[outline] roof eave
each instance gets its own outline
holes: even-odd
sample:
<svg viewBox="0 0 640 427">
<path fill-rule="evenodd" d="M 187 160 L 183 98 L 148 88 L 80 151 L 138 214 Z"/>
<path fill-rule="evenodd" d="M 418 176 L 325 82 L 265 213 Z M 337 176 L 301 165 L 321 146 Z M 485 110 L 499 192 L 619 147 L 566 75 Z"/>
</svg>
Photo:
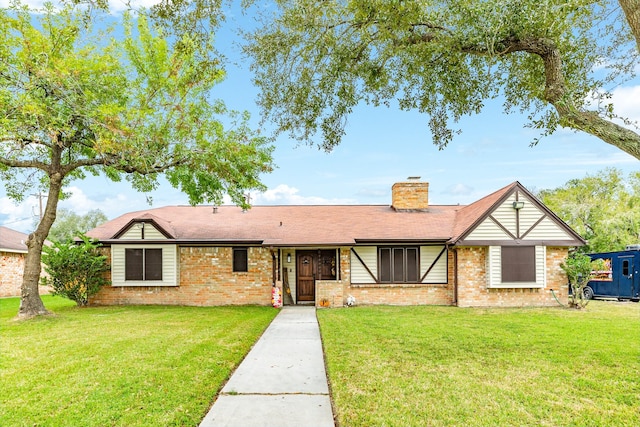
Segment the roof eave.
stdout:
<svg viewBox="0 0 640 427">
<path fill-rule="evenodd" d="M 28 253 L 28 250 L 23 249 L 9 248 L 4 247 L 0 247 L 0 252 L 19 253 L 24 254 Z"/>
<path fill-rule="evenodd" d="M 455 242 L 449 242 L 453 246 L 537 246 L 560 247 L 573 247 L 582 246 L 585 244 L 578 240 L 466 240 L 462 239 Z"/>
<path fill-rule="evenodd" d="M 98 242 L 104 245 L 111 245 L 120 244 L 124 245 L 131 244 L 137 245 L 146 244 L 164 244 L 187 245 L 197 246 L 202 245 L 210 246 L 217 245 L 262 245 L 264 240 L 246 239 L 153 239 L 155 240 L 147 239 L 105 239 Z"/>
</svg>

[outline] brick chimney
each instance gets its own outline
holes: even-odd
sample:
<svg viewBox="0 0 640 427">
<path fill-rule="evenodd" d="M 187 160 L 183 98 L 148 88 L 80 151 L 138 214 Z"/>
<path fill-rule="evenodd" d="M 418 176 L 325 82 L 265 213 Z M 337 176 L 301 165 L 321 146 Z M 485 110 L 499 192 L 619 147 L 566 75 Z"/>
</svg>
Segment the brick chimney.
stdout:
<svg viewBox="0 0 640 427">
<path fill-rule="evenodd" d="M 428 189 L 429 183 L 420 181 L 420 177 L 408 177 L 406 182 L 395 183 L 392 187 L 392 208 L 400 211 L 423 210 L 428 209 Z"/>
</svg>

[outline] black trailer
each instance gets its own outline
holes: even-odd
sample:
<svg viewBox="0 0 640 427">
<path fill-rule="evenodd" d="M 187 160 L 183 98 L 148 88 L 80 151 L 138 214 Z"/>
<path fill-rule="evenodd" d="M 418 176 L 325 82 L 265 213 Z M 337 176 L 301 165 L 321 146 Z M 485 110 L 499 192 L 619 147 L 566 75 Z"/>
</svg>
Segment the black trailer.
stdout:
<svg viewBox="0 0 640 427">
<path fill-rule="evenodd" d="M 637 302 L 640 298 L 640 274 L 638 273 L 640 269 L 640 245 L 630 245 L 623 251 L 589 254 L 592 260 L 603 259 L 605 267 L 603 270 L 592 272 L 595 276 L 593 280 L 589 281 L 584 290 L 584 294 L 586 298 L 606 298 L 629 299 Z"/>
</svg>

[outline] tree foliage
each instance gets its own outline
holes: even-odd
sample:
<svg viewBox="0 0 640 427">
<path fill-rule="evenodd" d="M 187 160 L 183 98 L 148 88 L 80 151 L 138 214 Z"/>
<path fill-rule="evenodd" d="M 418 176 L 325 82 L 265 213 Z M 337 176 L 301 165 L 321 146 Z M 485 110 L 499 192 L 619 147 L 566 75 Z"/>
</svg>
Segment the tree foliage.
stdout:
<svg viewBox="0 0 640 427">
<path fill-rule="evenodd" d="M 588 255 L 579 253 L 572 253 L 560 266 L 567 275 L 571 289 L 569 300 L 569 306 L 578 309 L 586 307 L 589 301 L 584 294 L 584 289 L 593 277 L 593 272 L 599 270 L 603 270 L 604 268 L 602 259 L 592 261 Z"/>
<path fill-rule="evenodd" d="M 47 204 L 39 225 L 29 239 L 19 316 L 26 317 L 46 312 L 37 292 L 42 246 L 56 217 L 57 204 L 64 188 L 74 180 L 101 174 L 114 181 L 125 179 L 138 191 L 156 189 L 160 175 L 165 175 L 170 184 L 187 194 L 191 203 L 211 202 L 220 203 L 224 194 L 229 194 L 234 202 L 246 206 L 244 194 L 249 189 L 264 189 L 259 174 L 271 171 L 272 148 L 266 139 L 250 128 L 248 114 L 228 110 L 222 101 L 212 99 L 212 88 L 225 77 L 221 63 L 207 51 L 208 41 L 173 31 L 171 38 L 151 24 L 144 10 L 125 15 L 119 23 L 104 9 L 71 4 L 56 10 L 50 4 L 37 12 L 15 4 L 0 11 L 0 135 L 0 177 L 10 198 L 20 200 L 33 189 L 47 192 Z M 116 32 L 109 21 L 122 25 L 123 32 Z"/>
<path fill-rule="evenodd" d="M 633 172 L 626 178 L 620 170 L 613 168 L 609 168 L 592 175 L 588 175 L 584 178 L 571 180 L 561 187 L 555 189 L 540 191 L 539 196 L 544 203 L 569 225 L 587 240 L 587 245 L 578 250 L 584 253 L 591 253 L 624 250 L 626 245 L 640 243 L 640 172 Z"/>
<path fill-rule="evenodd" d="M 83 234 L 108 220 L 107 216 L 100 209 L 94 209 L 81 216 L 67 209 L 58 209 L 56 219 L 49 232 L 48 239 L 55 242 L 69 242 Z"/>
<path fill-rule="evenodd" d="M 389 106 L 396 102 L 401 110 L 416 110 L 427 114 L 434 143 L 443 149 L 460 130 L 454 126 L 463 116 L 479 113 L 488 99 L 503 99 L 505 112 L 518 111 L 528 113 L 531 127 L 540 129 L 541 135 L 548 135 L 561 126 L 590 133 L 640 159 L 640 137 L 636 127 L 628 128 L 615 121 L 616 115 L 604 87 L 614 81 L 618 83 L 634 76 L 638 55 L 629 26 L 621 9 L 610 1 L 576 0 L 514 0 L 492 1 L 460 0 L 422 1 L 355 0 L 331 1 L 309 0 L 279 0 L 276 18 L 267 18 L 260 29 L 248 36 L 247 54 L 252 58 L 256 84 L 261 88 L 259 103 L 266 118 L 273 120 L 279 130 L 303 142 L 316 143 L 328 150 L 341 142 L 349 115 L 359 103 Z"/>
<path fill-rule="evenodd" d="M 53 294 L 62 296 L 74 301 L 80 306 L 86 306 L 91 296 L 96 294 L 103 285 L 109 284 L 108 280 L 104 278 L 104 273 L 109 270 L 107 258 L 99 252 L 99 243 L 83 235 L 81 237 L 82 242 L 78 244 L 65 241 L 57 242 L 51 246 L 44 246 L 42 260 L 45 265 L 45 270 L 48 275 L 42 278 L 42 285 L 49 285 L 54 289 Z"/>
</svg>

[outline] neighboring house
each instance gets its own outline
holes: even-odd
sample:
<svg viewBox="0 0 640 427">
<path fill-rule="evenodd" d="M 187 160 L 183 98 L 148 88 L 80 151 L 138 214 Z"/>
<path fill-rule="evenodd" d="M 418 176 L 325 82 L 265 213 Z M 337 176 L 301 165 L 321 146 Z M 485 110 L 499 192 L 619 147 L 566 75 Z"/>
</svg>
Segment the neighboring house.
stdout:
<svg viewBox="0 0 640 427">
<path fill-rule="evenodd" d="M 19 296 L 21 287 L 24 268 L 25 256 L 27 252 L 27 247 L 25 243 L 28 236 L 25 234 L 0 225 L 0 297 L 10 297 Z"/>
<path fill-rule="evenodd" d="M 0 297 L 13 297 L 20 296 L 26 255 L 28 250 L 26 244 L 28 235 L 6 227 L 0 226 Z M 48 286 L 42 286 L 38 289 L 40 294 L 48 294 L 53 290 Z M 50 241 L 46 240 L 44 245 L 51 245 Z M 43 265 L 43 270 L 41 274 L 45 274 Z"/>
<path fill-rule="evenodd" d="M 566 277 L 560 267 L 570 248 L 583 245 L 584 240 L 520 184 L 515 182 L 467 206 L 428 205 L 428 183 L 411 179 L 392 186 L 392 206 L 368 205 L 338 206 L 254 206 L 249 210 L 228 206 L 170 206 L 125 214 L 86 233 L 101 241 L 110 257 L 112 285 L 103 288 L 91 301 L 95 304 L 177 304 L 184 305 L 271 304 L 272 284 L 284 290 L 285 303 L 343 306 L 349 296 L 355 297 L 357 304 L 492 306 L 541 306 L 557 304 L 555 297 L 566 302 L 568 292 Z"/>
</svg>

